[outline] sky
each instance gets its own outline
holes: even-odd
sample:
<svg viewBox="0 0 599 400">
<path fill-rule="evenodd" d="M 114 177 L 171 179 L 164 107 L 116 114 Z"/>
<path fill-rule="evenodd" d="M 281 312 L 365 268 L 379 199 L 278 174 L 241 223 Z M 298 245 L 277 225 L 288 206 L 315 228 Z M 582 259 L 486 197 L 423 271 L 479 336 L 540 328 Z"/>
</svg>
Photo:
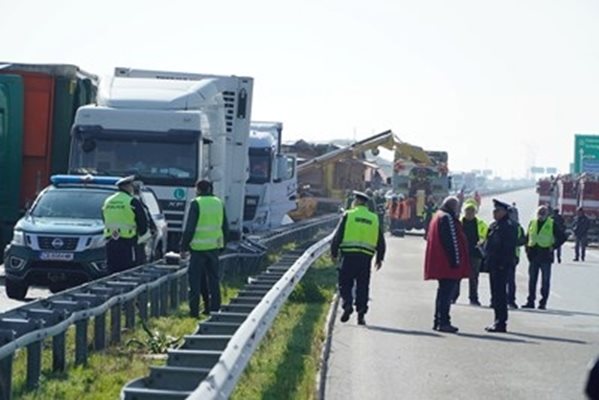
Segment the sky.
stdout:
<svg viewBox="0 0 599 400">
<path fill-rule="evenodd" d="M 557 167 L 566 173 L 573 158 L 574 133 L 599 133 L 599 2 L 595 0 L 446 0 L 292 1 L 269 0 L 187 1 L 0 0 L 0 61 L 40 63 L 70 63 L 101 76 L 110 75 L 116 66 L 191 72 L 249 76 L 255 78 L 252 119 L 283 121 L 285 141 L 301 139 L 317 141 L 343 138 L 360 139 L 391 128 L 402 140 L 428 149 L 448 151 L 450 170 L 492 169 L 503 176 L 522 176 L 530 165 Z"/>
</svg>

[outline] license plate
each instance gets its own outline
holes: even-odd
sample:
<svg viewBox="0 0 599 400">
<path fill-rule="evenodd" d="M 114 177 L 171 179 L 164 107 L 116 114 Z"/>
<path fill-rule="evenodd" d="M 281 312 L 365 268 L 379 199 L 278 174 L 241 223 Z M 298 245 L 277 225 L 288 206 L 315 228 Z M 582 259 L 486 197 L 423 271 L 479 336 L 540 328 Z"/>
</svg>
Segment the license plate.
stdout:
<svg viewBox="0 0 599 400">
<path fill-rule="evenodd" d="M 64 261 L 72 261 L 74 257 L 74 253 L 62 252 L 42 252 L 40 255 L 40 259 L 43 260 Z"/>
</svg>

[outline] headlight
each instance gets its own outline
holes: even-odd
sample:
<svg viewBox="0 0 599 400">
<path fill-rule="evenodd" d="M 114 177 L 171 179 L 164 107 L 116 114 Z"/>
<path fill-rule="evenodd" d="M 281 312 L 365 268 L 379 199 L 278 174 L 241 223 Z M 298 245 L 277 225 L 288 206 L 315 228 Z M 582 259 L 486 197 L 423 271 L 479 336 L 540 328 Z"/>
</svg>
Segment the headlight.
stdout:
<svg viewBox="0 0 599 400">
<path fill-rule="evenodd" d="M 89 241 L 88 249 L 102 248 L 106 245 L 106 241 L 103 235 L 97 235 L 92 237 L 90 243 Z"/>
<path fill-rule="evenodd" d="M 25 236 L 23 231 L 16 231 L 16 229 L 13 233 L 13 238 L 11 243 L 12 245 L 21 246 L 25 246 Z"/>
</svg>

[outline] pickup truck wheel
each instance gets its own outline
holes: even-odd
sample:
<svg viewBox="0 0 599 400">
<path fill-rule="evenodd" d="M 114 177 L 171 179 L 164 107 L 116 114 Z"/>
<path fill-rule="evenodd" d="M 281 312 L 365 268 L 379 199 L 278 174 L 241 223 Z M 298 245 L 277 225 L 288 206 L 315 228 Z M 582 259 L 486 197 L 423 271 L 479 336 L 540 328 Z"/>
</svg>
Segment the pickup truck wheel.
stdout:
<svg viewBox="0 0 599 400">
<path fill-rule="evenodd" d="M 26 296 L 28 290 L 28 286 L 26 283 L 9 279 L 6 279 L 5 283 L 6 291 L 7 296 L 12 299 L 19 300 L 24 300 Z"/>
</svg>

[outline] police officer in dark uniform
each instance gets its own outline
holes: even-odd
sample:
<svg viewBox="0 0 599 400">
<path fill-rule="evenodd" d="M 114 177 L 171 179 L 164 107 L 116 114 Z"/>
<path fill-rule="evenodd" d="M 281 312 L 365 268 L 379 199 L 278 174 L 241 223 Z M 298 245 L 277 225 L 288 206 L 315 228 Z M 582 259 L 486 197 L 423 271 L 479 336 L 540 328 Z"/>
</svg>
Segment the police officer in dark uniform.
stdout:
<svg viewBox="0 0 599 400">
<path fill-rule="evenodd" d="M 138 238 L 145 236 L 148 230 L 147 218 L 141 202 L 133 196 L 135 176 L 129 176 L 116 181 L 119 191 L 107 198 L 102 208 L 104 224 L 105 224 L 104 235 L 107 240 L 106 246 L 108 270 L 112 273 L 125 270 L 141 263 L 136 254 Z"/>
<path fill-rule="evenodd" d="M 339 273 L 338 283 L 342 301 L 343 313 L 341 317 L 341 322 L 347 322 L 353 312 L 353 296 L 352 291 L 355 281 L 356 289 L 356 310 L 358 314 L 358 324 L 365 325 L 365 315 L 368 310 L 369 286 L 372 257 L 376 254 L 376 266 L 377 270 L 381 269 L 386 249 L 384 236 L 377 215 L 368 209 L 369 196 L 360 192 L 354 192 L 355 198 L 353 207 L 345 213 L 335 233 L 331 246 L 332 258 L 336 259 L 340 251 L 342 255 L 342 263 Z"/>
<path fill-rule="evenodd" d="M 489 332 L 507 332 L 508 308 L 506 286 L 509 272 L 514 265 L 517 242 L 517 228 L 509 216 L 509 205 L 493 198 L 494 207 L 493 216 L 495 221 L 489 227 L 487 239 L 485 245 L 485 249 L 486 257 L 485 262 L 490 275 L 492 298 L 492 304 L 495 314 L 495 322 L 485 330 Z"/>
</svg>

